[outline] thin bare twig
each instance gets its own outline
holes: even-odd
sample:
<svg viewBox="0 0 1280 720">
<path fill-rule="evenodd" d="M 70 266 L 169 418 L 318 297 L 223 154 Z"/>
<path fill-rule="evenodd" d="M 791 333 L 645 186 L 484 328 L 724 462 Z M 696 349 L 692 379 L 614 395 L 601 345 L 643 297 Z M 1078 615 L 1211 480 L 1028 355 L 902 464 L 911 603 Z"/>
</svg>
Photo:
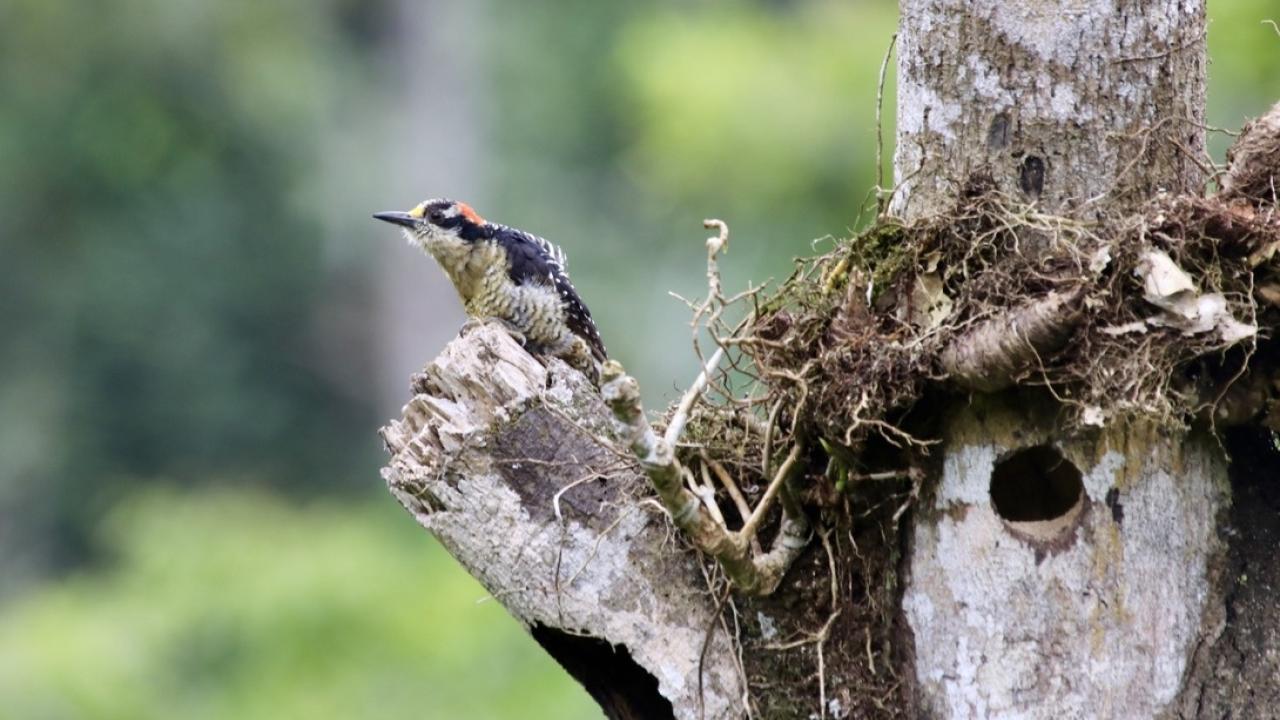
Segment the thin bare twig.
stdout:
<svg viewBox="0 0 1280 720">
<path fill-rule="evenodd" d="M 686 473 L 690 475 L 690 483 L 693 487 L 694 492 L 701 497 L 708 511 L 716 522 L 721 525 L 727 527 L 727 523 L 716 502 L 716 492 L 707 465 L 704 463 L 699 465 L 702 478 L 702 484 L 695 483 L 686 468 Z"/>
<path fill-rule="evenodd" d="M 711 459 L 704 453 L 701 458 L 705 466 L 709 466 L 726 490 L 742 518 L 745 520 L 751 513 L 750 506 L 741 492 L 736 483 L 721 464 Z"/>
<path fill-rule="evenodd" d="M 702 369 L 698 376 L 684 395 L 664 434 L 664 441 L 669 445 L 674 446 L 678 442 L 688 418 L 689 413 L 707 385 L 711 375 L 724 357 L 724 348 L 718 348 Z"/>
<path fill-rule="evenodd" d="M 785 482 L 792 478 L 795 469 L 800 459 L 803 448 L 803 444 L 795 443 L 786 459 L 780 467 L 751 515 L 744 523 L 739 533 L 743 537 L 749 539 L 753 537 L 773 501 Z"/>
<path fill-rule="evenodd" d="M 772 450 L 772 441 L 775 427 L 782 405 L 783 399 L 780 398 L 773 404 L 766 422 L 764 439 L 762 445 L 762 458 L 761 467 L 762 476 L 768 478 L 771 474 L 770 469 Z"/>
<path fill-rule="evenodd" d="M 876 136 L 876 172 L 877 216 L 883 216 L 887 207 L 887 199 L 884 193 L 883 162 L 883 135 L 882 112 L 885 82 L 889 61 L 894 49 L 898 35 L 894 33 L 891 38 L 880 67 L 878 84 L 875 116 Z"/>
<path fill-rule="evenodd" d="M 782 575 L 806 544 L 808 531 L 807 522 L 784 514 L 779 536 L 769 552 L 761 556 L 751 554 L 749 541 L 781 486 L 799 471 L 802 448 L 797 444 L 748 522 L 741 532 L 730 532 L 712 516 L 698 496 L 684 485 L 682 467 L 675 456 L 673 446 L 657 435 L 649 423 L 640 400 L 638 385 L 616 361 L 607 361 L 601 371 L 601 394 L 617 421 L 620 434 L 625 438 L 651 483 L 663 508 L 668 512 L 673 522 L 698 549 L 715 559 L 736 587 L 747 593 L 767 594 L 775 590 Z"/>
</svg>

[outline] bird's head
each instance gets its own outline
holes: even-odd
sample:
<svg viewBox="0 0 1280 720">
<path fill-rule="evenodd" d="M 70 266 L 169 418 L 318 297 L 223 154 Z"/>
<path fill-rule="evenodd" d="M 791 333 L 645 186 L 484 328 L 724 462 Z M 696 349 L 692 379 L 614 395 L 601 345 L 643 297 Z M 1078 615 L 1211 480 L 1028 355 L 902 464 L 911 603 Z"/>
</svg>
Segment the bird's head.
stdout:
<svg viewBox="0 0 1280 720">
<path fill-rule="evenodd" d="M 478 240 L 491 235 L 487 223 L 467 204 L 447 199 L 432 199 L 423 202 L 406 212 L 393 211 L 376 213 L 373 217 L 402 227 L 411 243 L 417 245 L 439 257 L 442 252 L 463 250 Z"/>
</svg>

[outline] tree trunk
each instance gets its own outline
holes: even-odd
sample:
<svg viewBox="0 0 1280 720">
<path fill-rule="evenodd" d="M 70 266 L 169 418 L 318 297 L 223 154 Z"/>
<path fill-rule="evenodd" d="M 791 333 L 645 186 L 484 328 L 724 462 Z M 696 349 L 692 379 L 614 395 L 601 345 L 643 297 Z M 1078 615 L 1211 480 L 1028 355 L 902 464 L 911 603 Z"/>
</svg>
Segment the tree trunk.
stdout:
<svg viewBox="0 0 1280 720">
<path fill-rule="evenodd" d="M 785 472 L 770 453 L 786 416 L 746 417 L 741 438 L 766 438 L 759 474 L 738 456 L 739 487 L 713 481 L 714 458 L 683 467 L 675 454 L 711 453 L 714 442 L 661 445 L 636 404 L 626 411 L 611 380 L 601 392 L 558 360 L 533 360 L 499 327 L 485 324 L 452 343 L 415 382 L 414 398 L 382 434 L 393 457 L 384 475 L 393 493 L 596 698 L 610 718 L 1110 717 L 1262 717 L 1280 703 L 1280 623 L 1265 590 L 1238 578 L 1280 581 L 1272 548 L 1280 529 L 1273 513 L 1231 506 L 1228 467 L 1220 441 L 1204 430 L 1065 412 L 1071 403 L 1040 388 L 1010 388 L 1011 365 L 993 378 L 983 357 L 1015 349 L 1040 362 L 1070 337 L 1069 324 L 1087 311 L 1079 288 L 1048 292 L 1036 301 L 966 328 L 1006 327 L 1006 336 L 945 351 L 917 369 L 934 384 L 909 413 L 940 441 L 921 465 L 898 472 L 857 472 L 872 462 L 892 466 L 922 447 L 900 430 L 875 451 L 806 441 L 793 417 Z M 1014 3 L 902 0 L 896 182 L 890 209 L 903 218 L 942 225 L 963 198 L 987 193 L 1070 218 L 1107 221 L 1134 214 L 1160 190 L 1198 195 L 1203 178 L 1204 12 L 1202 0 L 1067 0 Z M 848 291 L 821 342 L 871 342 L 870 356 L 902 352 L 902 342 L 876 334 L 871 290 L 846 258 L 820 278 L 824 298 L 846 272 Z M 779 588 L 750 582 L 763 556 L 790 564 Z M 757 341 L 777 347 L 795 319 L 780 311 L 762 323 Z M 1027 253 L 1052 254 L 1053 239 L 1038 231 L 1017 235 Z M 858 383 L 843 397 L 855 428 L 876 420 L 855 400 Z M 774 552 L 801 527 L 815 532 L 798 556 Z M 1236 491 L 1279 505 L 1271 490 L 1246 478 Z M 1254 438 L 1231 448 L 1246 458 L 1266 444 Z M 908 500 L 886 478 L 913 478 Z M 803 399 L 823 394 L 801 379 Z M 764 529 L 749 537 L 728 528 Z M 785 511 L 766 512 L 777 496 Z M 1228 522 L 1241 530 L 1229 543 Z"/>
<path fill-rule="evenodd" d="M 915 639 L 915 673 L 923 705 L 936 717 L 1080 717 L 1153 718 L 1177 697 L 1190 655 L 1200 640 L 1213 580 L 1211 566 L 1222 550 L 1215 529 L 1225 502 L 1225 465 L 1217 445 L 1208 437 L 1163 434 L 1146 427 L 1122 426 L 1082 434 L 1063 432 L 1054 407 L 1024 398 L 981 398 L 955 409 L 945 424 L 944 469 L 933 499 L 920 508 L 912 538 L 911 562 L 902 606 Z"/>
<path fill-rule="evenodd" d="M 1115 718 L 1255 716 L 1265 706 L 1237 688 L 1251 660 L 1267 665 L 1271 677 L 1256 685 L 1257 696 L 1278 698 L 1275 629 L 1261 642 L 1273 655 L 1245 661 L 1244 651 L 1224 660 L 1215 643 L 1223 629 L 1228 505 L 1227 465 L 1219 444 L 1202 432 L 1158 432 L 1142 423 L 1117 423 L 1094 431 L 1069 430 L 1059 405 L 1021 392 L 964 400 L 946 412 L 941 476 L 931 498 L 921 504 L 913 532 L 903 608 L 913 639 L 918 706 L 932 717 Z M 1205 23 L 1203 2 L 1182 0 L 997 3 L 903 0 L 899 50 L 899 128 L 895 162 L 899 184 L 892 208 L 907 218 L 945 213 L 968 188 L 993 189 L 1050 211 L 1094 220 L 1133 211 L 1160 191 L 1199 195 L 1202 184 Z M 1206 685 L 1216 688 L 1217 703 L 1204 703 Z M 1276 570 L 1255 565 L 1254 570 L 1272 578 Z M 1267 673 L 1248 672 L 1251 683 Z"/>
<path fill-rule="evenodd" d="M 1031 0 L 1027 2 L 902 0 L 898 71 L 898 130 L 895 159 L 898 188 L 891 210 L 902 218 L 928 217 L 952 209 L 957 195 L 973 182 L 992 182 L 999 190 L 1050 211 L 1089 213 L 1146 200 L 1157 191 L 1199 193 L 1204 179 L 1200 163 L 1204 153 L 1205 14 L 1202 0 Z"/>
</svg>

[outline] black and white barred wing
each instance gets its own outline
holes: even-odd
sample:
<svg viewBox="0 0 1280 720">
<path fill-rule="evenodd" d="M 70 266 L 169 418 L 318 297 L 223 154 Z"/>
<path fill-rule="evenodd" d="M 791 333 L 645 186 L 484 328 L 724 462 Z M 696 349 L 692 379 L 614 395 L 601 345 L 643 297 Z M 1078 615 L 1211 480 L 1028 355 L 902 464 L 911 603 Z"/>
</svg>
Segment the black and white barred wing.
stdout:
<svg viewBox="0 0 1280 720">
<path fill-rule="evenodd" d="M 572 332 L 585 340 L 596 360 L 603 362 L 607 357 L 606 350 L 590 312 L 569 279 L 566 269 L 566 258 L 561 248 L 540 237 L 517 229 L 503 226 L 497 234 L 497 239 L 505 245 L 510 262 L 509 277 L 518 284 L 536 283 L 554 288 L 561 300 L 567 324 Z"/>
</svg>

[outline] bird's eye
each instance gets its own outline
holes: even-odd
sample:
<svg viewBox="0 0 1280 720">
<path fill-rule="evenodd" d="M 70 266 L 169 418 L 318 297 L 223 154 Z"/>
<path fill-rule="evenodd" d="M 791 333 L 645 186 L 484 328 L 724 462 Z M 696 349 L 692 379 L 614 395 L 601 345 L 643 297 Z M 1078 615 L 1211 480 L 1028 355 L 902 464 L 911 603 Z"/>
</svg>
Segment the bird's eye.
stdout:
<svg viewBox="0 0 1280 720">
<path fill-rule="evenodd" d="M 445 213 L 441 209 L 436 209 L 429 212 L 429 219 L 434 223 L 438 223 L 442 222 L 445 218 Z"/>
</svg>

